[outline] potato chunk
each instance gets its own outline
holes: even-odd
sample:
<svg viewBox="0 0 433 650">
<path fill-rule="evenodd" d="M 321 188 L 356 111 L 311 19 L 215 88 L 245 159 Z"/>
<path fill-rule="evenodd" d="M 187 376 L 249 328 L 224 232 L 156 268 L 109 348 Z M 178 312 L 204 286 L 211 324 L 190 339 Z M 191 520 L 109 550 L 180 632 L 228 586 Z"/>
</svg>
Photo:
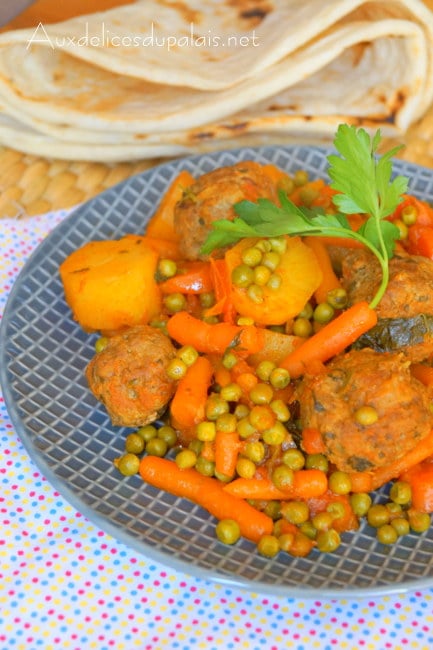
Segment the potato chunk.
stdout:
<svg viewBox="0 0 433 650">
<path fill-rule="evenodd" d="M 114 331 L 146 323 L 159 313 L 161 305 L 160 292 L 154 277 L 158 260 L 158 253 L 147 244 L 144 237 L 133 235 L 127 235 L 119 240 L 99 241 L 90 242 L 72 253 L 60 266 L 60 273 L 64 288 L 66 300 L 72 311 L 74 317 L 85 331 Z"/>
</svg>

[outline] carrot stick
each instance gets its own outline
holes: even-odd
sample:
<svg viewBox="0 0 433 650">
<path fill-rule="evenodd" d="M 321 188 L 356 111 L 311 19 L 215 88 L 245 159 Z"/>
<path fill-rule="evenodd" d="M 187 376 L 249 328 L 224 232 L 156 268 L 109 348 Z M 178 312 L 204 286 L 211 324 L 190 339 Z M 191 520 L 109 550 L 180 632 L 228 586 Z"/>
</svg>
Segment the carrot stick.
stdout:
<svg viewBox="0 0 433 650">
<path fill-rule="evenodd" d="M 307 237 L 302 240 L 315 254 L 322 272 L 322 280 L 319 286 L 314 293 L 314 296 L 318 304 L 326 302 L 328 296 L 328 292 L 335 289 L 341 288 L 341 284 L 333 269 L 327 248 L 324 243 L 315 237 Z"/>
<path fill-rule="evenodd" d="M 234 476 L 239 453 L 241 445 L 239 436 L 236 431 L 231 432 L 225 431 L 217 431 L 215 438 L 215 471 L 228 477 Z"/>
<path fill-rule="evenodd" d="M 223 484 L 216 479 L 204 476 L 194 469 L 180 469 L 174 461 L 154 456 L 144 456 L 140 463 L 140 474 L 144 481 L 155 487 L 166 491 L 176 496 L 188 499 L 202 507 L 219 520 L 226 519 L 233 519 L 238 522 L 242 536 L 256 543 L 263 535 L 272 533 L 274 523 L 270 517 L 259 511 L 245 501 L 226 492 Z"/>
<path fill-rule="evenodd" d="M 412 376 L 429 388 L 433 386 L 433 367 L 425 365 L 421 363 L 413 363 L 410 368 Z"/>
<path fill-rule="evenodd" d="M 207 392 L 212 380 L 213 374 L 213 369 L 209 360 L 205 357 L 199 356 L 193 364 L 187 368 L 185 375 L 179 381 L 175 393 L 170 406 L 170 410 L 172 422 L 175 427 L 180 430 L 184 430 L 194 426 L 205 418 L 205 408 L 207 397 Z"/>
<path fill-rule="evenodd" d="M 328 483 L 326 473 L 320 470 L 314 469 L 294 471 L 294 480 L 292 486 L 288 489 L 283 491 L 275 486 L 270 479 L 261 478 L 259 479 L 254 478 L 250 479 L 238 478 L 225 485 L 224 490 L 233 495 L 241 498 L 263 500 L 284 500 L 296 498 L 305 499 L 323 495 L 327 491 Z"/>
<path fill-rule="evenodd" d="M 353 472 L 349 473 L 350 478 L 351 482 L 351 491 L 354 493 L 367 492 L 371 492 L 373 489 L 372 481 L 372 477 L 370 473 L 366 471 L 362 472 Z"/>
<path fill-rule="evenodd" d="M 179 235 L 174 226 L 174 211 L 176 203 L 182 199 L 184 190 L 195 182 L 194 177 L 186 170 L 182 170 L 169 187 L 164 195 L 158 208 L 150 220 L 147 227 L 147 234 L 153 237 L 170 240 L 175 242 L 179 241 Z"/>
<path fill-rule="evenodd" d="M 212 292 L 213 287 L 209 263 L 198 261 L 184 263 L 180 273 L 162 282 L 158 285 L 163 294 L 167 294 L 179 292 L 186 294 L 199 294 Z"/>
<path fill-rule="evenodd" d="M 409 483 L 411 488 L 411 506 L 417 511 L 433 513 L 433 459 L 430 457 L 415 465 L 407 471 L 402 474 L 399 479 Z"/>
<path fill-rule="evenodd" d="M 378 468 L 372 472 L 372 488 L 375 489 L 382 486 L 389 481 L 400 476 L 404 472 L 427 458 L 433 454 L 433 428 L 428 435 L 418 442 L 414 448 L 402 457 L 391 463 L 383 467 Z"/>
<path fill-rule="evenodd" d="M 337 354 L 343 351 L 361 335 L 373 327 L 377 322 L 377 315 L 374 309 L 370 308 L 367 302 L 363 301 L 355 304 L 340 314 L 289 354 L 279 365 L 288 370 L 292 378 L 297 378 L 305 372 L 310 364 L 318 361 L 325 362 Z"/>
<path fill-rule="evenodd" d="M 323 441 L 322 435 L 318 429 L 310 427 L 305 427 L 302 431 L 302 447 L 304 451 L 308 454 L 314 454 L 318 453 L 321 454 L 326 452 L 326 447 Z"/>
<path fill-rule="evenodd" d="M 263 346 L 263 330 L 254 326 L 239 326 L 226 323 L 218 323 L 212 325 L 192 316 L 183 310 L 175 314 L 169 319 L 167 326 L 169 335 L 181 345 L 192 345 L 198 352 L 223 354 L 230 347 L 240 354 L 248 355 L 258 351 Z"/>
</svg>

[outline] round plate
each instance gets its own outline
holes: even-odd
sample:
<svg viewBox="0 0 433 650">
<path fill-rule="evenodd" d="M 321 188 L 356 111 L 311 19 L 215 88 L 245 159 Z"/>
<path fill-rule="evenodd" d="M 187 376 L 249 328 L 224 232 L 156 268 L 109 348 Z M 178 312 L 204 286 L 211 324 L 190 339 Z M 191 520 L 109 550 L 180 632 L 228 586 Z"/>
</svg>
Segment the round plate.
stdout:
<svg viewBox="0 0 433 650">
<path fill-rule="evenodd" d="M 196 176 L 220 166 L 230 165 L 243 160 L 255 160 L 261 163 L 271 162 L 290 172 L 305 168 L 312 177 L 326 178 L 328 150 L 314 147 L 264 147 L 234 150 L 176 160 L 142 173 L 103 193 L 78 209 L 52 231 L 32 255 L 15 283 L 7 304 L 0 333 L 0 377 L 10 417 L 29 454 L 48 480 L 72 505 L 106 532 L 146 556 L 173 568 L 207 579 L 274 595 L 310 597 L 388 594 L 433 585 L 433 527 L 424 535 L 409 534 L 392 546 L 377 544 L 373 529 L 363 523 L 357 532 L 344 534 L 342 546 L 331 555 L 313 551 L 308 558 L 293 558 L 283 553 L 271 560 L 260 556 L 252 543 L 244 540 L 231 547 L 218 543 L 214 533 L 215 521 L 205 511 L 186 500 L 174 497 L 144 484 L 138 476 L 122 478 L 113 465 L 113 459 L 122 453 L 126 431 L 112 426 L 101 404 L 96 403 L 86 384 L 83 371 L 94 353 L 95 337 L 87 334 L 75 323 L 65 302 L 58 270 L 60 264 L 72 251 L 89 241 L 118 238 L 127 233 L 142 233 L 162 194 L 181 169 L 185 168 Z M 433 176 L 430 170 L 396 161 L 395 171 L 411 177 L 411 192 L 433 202 Z M 377 500 L 385 500 L 385 491 L 377 493 Z"/>
</svg>

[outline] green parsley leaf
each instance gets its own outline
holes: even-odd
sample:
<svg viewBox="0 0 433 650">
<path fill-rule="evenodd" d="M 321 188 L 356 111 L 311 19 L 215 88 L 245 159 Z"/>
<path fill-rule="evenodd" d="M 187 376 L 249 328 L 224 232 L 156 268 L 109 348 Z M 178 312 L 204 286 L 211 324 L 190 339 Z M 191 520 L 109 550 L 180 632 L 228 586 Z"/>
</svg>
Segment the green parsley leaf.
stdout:
<svg viewBox="0 0 433 650">
<path fill-rule="evenodd" d="M 393 254 L 396 241 L 399 235 L 398 227 L 384 219 L 394 212 L 407 189 L 408 179 L 402 176 L 392 177 L 392 167 L 391 158 L 401 149 L 397 146 L 380 157 L 376 154 L 382 138 L 379 129 L 372 138 L 364 129 L 342 123 L 338 128 L 334 142 L 338 155 L 332 154 L 328 156 L 331 187 L 339 191 L 333 198 L 334 203 L 339 209 L 339 214 L 326 215 L 322 210 L 296 206 L 283 191 L 279 193 L 280 207 L 268 199 L 259 198 L 256 203 L 244 200 L 234 205 L 236 217 L 233 221 L 221 220 L 213 222 L 213 228 L 200 252 L 208 254 L 216 248 L 229 246 L 246 237 L 274 237 L 283 235 L 344 237 L 354 239 L 365 245 L 378 258 L 382 272 L 382 282 L 370 306 L 376 307 L 386 289 L 389 278 L 388 263 Z M 353 231 L 345 215 L 358 213 L 365 214 L 369 216 L 359 231 Z"/>
</svg>

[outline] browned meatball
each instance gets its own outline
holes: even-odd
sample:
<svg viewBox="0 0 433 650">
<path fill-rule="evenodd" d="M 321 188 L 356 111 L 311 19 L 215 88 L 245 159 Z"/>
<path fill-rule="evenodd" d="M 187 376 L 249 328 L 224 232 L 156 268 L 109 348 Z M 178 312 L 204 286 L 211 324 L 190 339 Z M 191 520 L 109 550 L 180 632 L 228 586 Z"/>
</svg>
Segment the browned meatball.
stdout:
<svg viewBox="0 0 433 650">
<path fill-rule="evenodd" d="M 433 314 L 433 261 L 425 257 L 408 255 L 402 256 L 396 255 L 389 261 L 389 281 L 386 291 L 377 308 L 378 318 L 410 317 L 421 314 Z M 373 254 L 367 251 L 357 250 L 344 256 L 341 266 L 342 274 L 342 282 L 348 293 L 351 304 L 364 300 L 371 301 L 380 285 L 381 279 L 381 272 L 379 263 Z"/>
<path fill-rule="evenodd" d="M 432 424 L 432 417 L 427 389 L 411 375 L 408 362 L 401 353 L 380 353 L 366 349 L 358 351 L 354 350 L 331 361 L 324 372 L 316 376 L 305 376 L 299 385 L 297 395 L 300 405 L 300 416 L 302 427 L 316 427 L 321 433 L 330 461 L 343 471 L 364 471 L 387 465 L 405 454 L 430 432 Z M 359 424 L 355 415 L 358 409 L 366 406 L 372 407 L 377 412 L 378 420 L 370 425 Z"/>
<path fill-rule="evenodd" d="M 92 359 L 86 369 L 86 377 L 94 396 L 104 404 L 114 425 L 133 427 L 143 426 L 155 420 L 164 410 L 174 392 L 175 384 L 167 375 L 166 369 L 169 362 L 175 355 L 175 349 L 168 337 L 159 330 L 145 325 L 132 328 L 109 339 L 107 346 Z"/>
<path fill-rule="evenodd" d="M 233 220 L 235 214 L 233 208 L 234 204 L 244 199 L 255 201 L 259 197 L 276 200 L 276 189 L 269 177 L 265 174 L 261 165 L 252 161 L 244 161 L 231 166 L 220 168 L 200 176 L 194 184 L 186 191 L 185 195 L 175 208 L 174 220 L 176 229 L 181 235 L 180 247 L 182 256 L 189 260 L 200 259 L 207 259 L 207 256 L 201 255 L 200 250 L 210 232 L 212 223 L 217 220 L 226 219 Z"/>
<path fill-rule="evenodd" d="M 378 351 L 402 351 L 411 361 L 416 362 L 429 358 L 433 353 L 433 261 L 421 256 L 397 255 L 389 261 L 389 282 L 384 295 L 377 307 L 378 324 L 358 341 L 355 347 L 371 347 Z M 364 300 L 370 303 L 381 283 L 381 272 L 379 264 L 374 255 L 367 251 L 357 250 L 347 250 L 340 257 L 342 284 L 347 291 L 350 304 Z"/>
</svg>

